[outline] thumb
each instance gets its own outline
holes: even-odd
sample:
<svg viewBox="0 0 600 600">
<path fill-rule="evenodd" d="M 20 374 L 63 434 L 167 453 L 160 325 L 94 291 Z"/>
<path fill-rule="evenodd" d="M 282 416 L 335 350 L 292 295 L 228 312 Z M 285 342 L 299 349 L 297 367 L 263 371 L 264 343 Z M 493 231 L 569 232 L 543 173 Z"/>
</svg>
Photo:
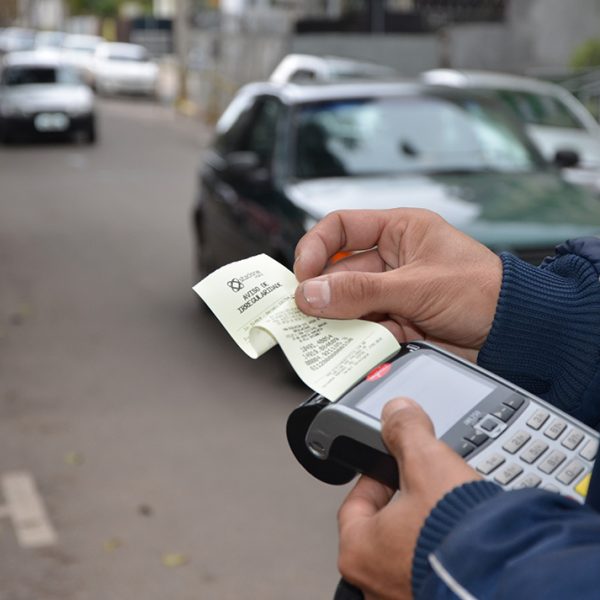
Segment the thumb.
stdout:
<svg viewBox="0 0 600 600">
<path fill-rule="evenodd" d="M 397 398 L 389 402 L 384 406 L 381 417 L 382 421 L 382 438 L 391 454 L 396 458 L 401 474 L 418 462 L 421 462 L 430 451 L 437 443 L 432 422 L 426 413 L 415 401 L 405 398 Z M 422 463 L 418 468 L 427 468 Z"/>
<path fill-rule="evenodd" d="M 345 271 L 332 273 L 304 281 L 297 288 L 295 297 L 298 308 L 308 314 L 323 317 L 343 319 L 356 318 L 372 312 L 392 312 L 392 308 L 398 305 L 400 294 L 393 292 L 394 284 L 389 273 L 375 273 L 359 271 Z"/>
</svg>

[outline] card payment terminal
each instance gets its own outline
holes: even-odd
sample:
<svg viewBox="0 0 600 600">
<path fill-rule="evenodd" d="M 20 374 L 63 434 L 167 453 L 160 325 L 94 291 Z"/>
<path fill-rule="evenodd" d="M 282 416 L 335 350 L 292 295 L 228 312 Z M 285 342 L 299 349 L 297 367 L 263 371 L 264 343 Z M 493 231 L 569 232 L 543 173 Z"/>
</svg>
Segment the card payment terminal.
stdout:
<svg viewBox="0 0 600 600">
<path fill-rule="evenodd" d="M 422 406 L 433 422 L 436 435 L 456 451 L 484 477 L 508 489 L 538 487 L 562 493 L 584 502 L 598 446 L 598 433 L 549 404 L 496 375 L 425 342 L 414 342 L 403 346 L 395 356 L 379 365 L 335 402 L 330 402 L 316 393 L 290 414 L 287 425 L 288 442 L 297 459 L 313 476 L 330 484 L 346 484 L 358 473 L 364 473 L 396 489 L 399 484 L 396 462 L 387 451 L 380 434 L 380 414 L 386 402 L 397 396 L 410 397 Z"/>
</svg>

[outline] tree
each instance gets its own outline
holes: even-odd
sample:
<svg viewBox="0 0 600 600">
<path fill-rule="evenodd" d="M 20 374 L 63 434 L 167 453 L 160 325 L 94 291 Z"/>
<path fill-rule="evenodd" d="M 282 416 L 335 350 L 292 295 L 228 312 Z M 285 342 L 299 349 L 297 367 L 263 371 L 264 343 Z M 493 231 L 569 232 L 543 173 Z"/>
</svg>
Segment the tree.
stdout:
<svg viewBox="0 0 600 600">
<path fill-rule="evenodd" d="M 95 15 L 101 17 L 118 17 L 120 6 L 129 2 L 126 0 L 67 0 L 69 11 L 71 15 Z M 145 11 L 151 11 L 152 5 L 152 0 L 137 0 L 136 3 L 142 6 Z"/>
<path fill-rule="evenodd" d="M 578 47 L 576 48 L 571 57 L 570 63 L 573 68 L 577 69 L 581 69 L 600 66 L 600 38 L 593 38 L 587 40 Z"/>
</svg>

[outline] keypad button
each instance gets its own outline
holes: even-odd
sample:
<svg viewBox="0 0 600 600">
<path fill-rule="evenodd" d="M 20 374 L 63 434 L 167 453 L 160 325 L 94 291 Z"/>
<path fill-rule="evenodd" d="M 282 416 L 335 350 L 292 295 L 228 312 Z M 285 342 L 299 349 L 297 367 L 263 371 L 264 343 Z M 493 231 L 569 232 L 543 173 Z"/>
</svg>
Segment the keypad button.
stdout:
<svg viewBox="0 0 600 600">
<path fill-rule="evenodd" d="M 565 422 L 560 419 L 555 419 L 545 431 L 544 430 L 544 435 L 553 440 L 556 440 L 563 432 L 567 426 Z"/>
<path fill-rule="evenodd" d="M 541 440 L 535 440 L 521 453 L 520 458 L 529 464 L 534 463 L 548 448 L 548 444 Z"/>
<path fill-rule="evenodd" d="M 511 463 L 499 471 L 494 478 L 495 481 L 502 485 L 506 485 L 515 479 L 519 475 L 523 472 L 523 468 L 519 465 L 515 463 Z"/>
<path fill-rule="evenodd" d="M 503 449 L 512 454 L 516 453 L 524 444 L 528 442 L 531 437 L 531 435 L 525 431 L 518 431 L 515 435 L 505 442 Z"/>
<path fill-rule="evenodd" d="M 455 451 L 463 458 L 467 456 L 474 450 L 476 446 L 471 443 L 467 441 L 462 441 L 456 448 L 455 446 Z"/>
<path fill-rule="evenodd" d="M 519 396 L 514 396 L 507 400 L 504 400 L 503 403 L 504 404 L 510 407 L 514 410 L 516 411 L 517 410 L 524 404 L 525 400 L 523 397 Z"/>
<path fill-rule="evenodd" d="M 559 493 L 560 491 L 559 487 L 552 484 L 547 484 L 543 486 L 543 488 L 544 490 L 555 493 Z"/>
<path fill-rule="evenodd" d="M 479 426 L 486 431 L 490 432 L 497 428 L 498 423 L 495 420 L 487 418 L 480 423 Z"/>
<path fill-rule="evenodd" d="M 588 496 L 587 495 L 591 478 L 591 473 L 588 473 L 574 488 L 575 492 L 584 497 Z"/>
<path fill-rule="evenodd" d="M 572 450 L 576 448 L 581 442 L 585 437 L 582 431 L 576 429 L 572 429 L 562 442 L 562 444 L 566 449 Z"/>
<path fill-rule="evenodd" d="M 546 422 L 549 417 L 549 413 L 542 409 L 537 409 L 527 422 L 528 426 L 536 430 L 540 429 L 542 425 Z"/>
<path fill-rule="evenodd" d="M 585 467 L 580 461 L 576 460 L 572 460 L 559 474 L 556 478 L 558 481 L 566 485 L 571 484 L 583 471 Z"/>
<path fill-rule="evenodd" d="M 549 474 L 555 471 L 558 466 L 563 463 L 567 456 L 562 452 L 558 450 L 554 450 L 542 461 L 538 467 L 543 473 Z"/>
<path fill-rule="evenodd" d="M 491 413 L 494 416 L 504 422 L 508 422 L 516 412 L 513 409 L 507 406 L 502 406 L 497 409 Z"/>
<path fill-rule="evenodd" d="M 521 479 L 514 487 L 514 489 L 533 488 L 538 487 L 541 483 L 542 479 L 537 475 L 533 473 L 527 473 Z"/>
<path fill-rule="evenodd" d="M 590 439 L 587 443 L 580 451 L 580 455 L 587 460 L 592 461 L 594 460 L 597 454 L 598 448 L 598 441 L 594 439 Z"/>
<path fill-rule="evenodd" d="M 489 474 L 505 462 L 504 456 L 496 453 L 490 455 L 483 460 L 477 465 L 476 469 L 481 473 L 485 475 Z"/>
<path fill-rule="evenodd" d="M 478 432 L 473 432 L 464 436 L 465 439 L 473 444 L 478 447 L 482 445 L 490 439 L 488 435 Z"/>
</svg>

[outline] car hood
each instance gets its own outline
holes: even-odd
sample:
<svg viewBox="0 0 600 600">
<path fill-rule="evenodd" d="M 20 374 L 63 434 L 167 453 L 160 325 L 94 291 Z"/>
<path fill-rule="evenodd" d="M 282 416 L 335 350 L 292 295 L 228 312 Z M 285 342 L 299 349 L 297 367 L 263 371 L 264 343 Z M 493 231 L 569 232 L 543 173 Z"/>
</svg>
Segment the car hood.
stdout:
<svg viewBox="0 0 600 600">
<path fill-rule="evenodd" d="M 4 88 L 0 97 L 0 101 L 9 103 L 25 111 L 32 112 L 44 110 L 65 110 L 91 107 L 93 100 L 93 95 L 90 89 L 83 85 L 40 84 L 32 85 L 15 86 L 14 88 Z"/>
<path fill-rule="evenodd" d="M 422 208 L 433 210 L 455 226 L 491 247 L 499 249 L 553 245 L 568 238 L 600 233 L 600 199 L 582 188 L 570 185 L 553 172 L 540 171 L 532 173 L 508 174 L 487 173 L 463 175 L 399 176 L 359 178 L 336 178 L 306 181 L 290 184 L 287 189 L 287 195 L 295 205 L 317 220 L 337 209 L 386 209 L 399 207 Z"/>
<path fill-rule="evenodd" d="M 578 130 L 567 128 L 562 128 L 539 126 L 528 126 L 527 131 L 545 157 L 550 161 L 554 160 L 554 156 L 558 150 L 572 150 L 578 153 L 580 158 L 580 166 L 586 168 L 600 168 L 600 132 L 597 136 L 585 130 Z"/>
</svg>

